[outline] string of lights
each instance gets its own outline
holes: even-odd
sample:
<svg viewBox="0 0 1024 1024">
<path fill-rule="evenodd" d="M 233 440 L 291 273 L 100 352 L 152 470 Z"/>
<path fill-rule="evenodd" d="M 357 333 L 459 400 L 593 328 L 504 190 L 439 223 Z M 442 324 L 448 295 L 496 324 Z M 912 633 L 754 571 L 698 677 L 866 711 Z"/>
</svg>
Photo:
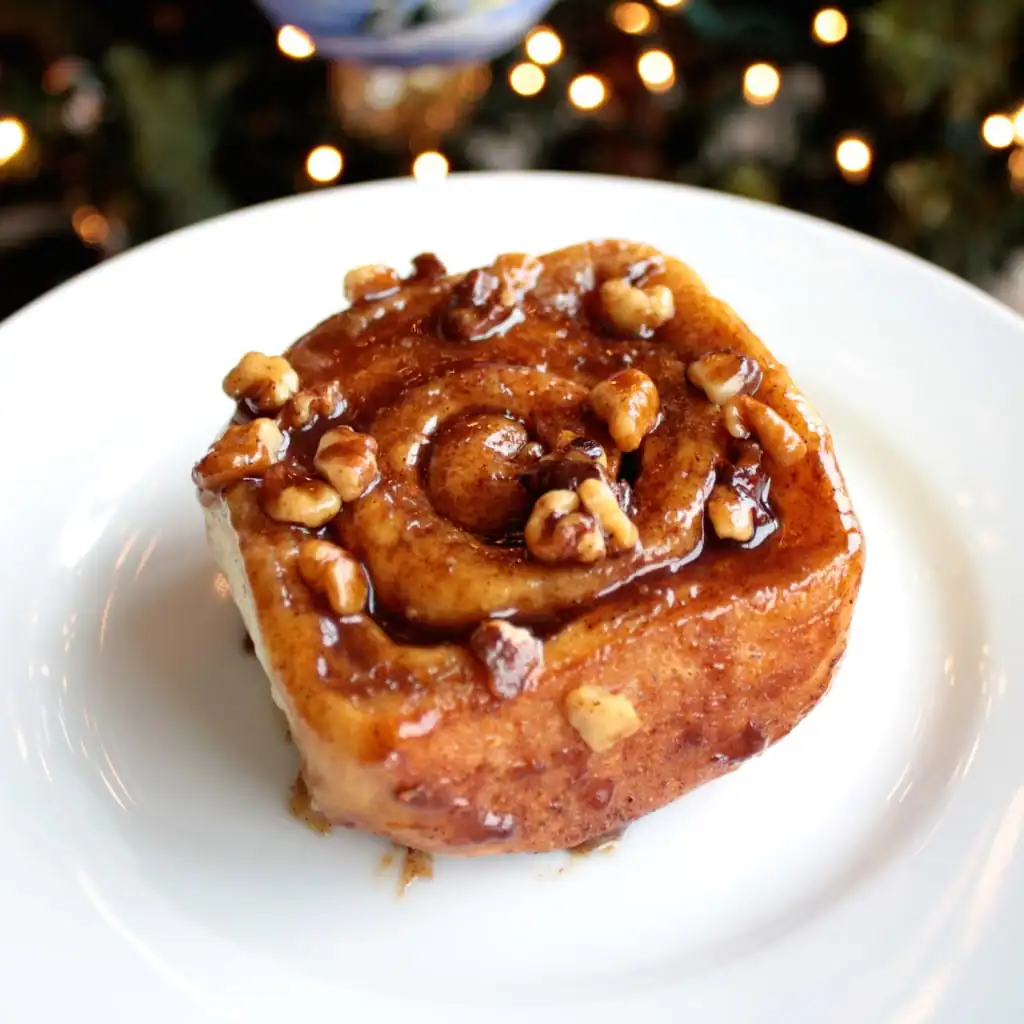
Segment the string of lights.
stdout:
<svg viewBox="0 0 1024 1024">
<path fill-rule="evenodd" d="M 881 101 L 882 72 L 869 70 L 864 51 L 875 44 L 872 0 L 782 14 L 745 0 L 728 5 L 706 0 L 565 0 L 509 54 L 495 61 L 447 68 L 376 68 L 325 61 L 310 33 L 292 24 L 273 29 L 256 64 L 264 84 L 247 86 L 252 106 L 232 100 L 215 129 L 212 119 L 203 129 L 228 141 L 249 138 L 247 152 L 267 183 L 248 194 L 254 171 L 231 145 L 209 157 L 204 173 L 227 181 L 225 204 L 405 173 L 424 184 L 443 180 L 454 170 L 513 167 L 561 167 L 669 178 L 787 203 L 881 233 L 883 203 L 918 224 L 892 230 L 897 241 L 922 248 L 927 231 L 939 237 L 941 218 L 965 217 L 952 194 L 955 170 L 965 182 L 981 167 L 995 189 L 1004 159 L 1003 195 L 1024 194 L 1024 95 L 990 89 L 991 107 L 966 111 L 971 119 L 926 143 L 910 112 L 898 126 Z M 144 81 L 117 80 L 116 65 L 98 55 L 69 53 L 38 69 L 34 85 L 49 105 L 44 111 L 0 98 L 0 182 L 26 183 L 52 176 L 56 154 L 76 140 L 79 160 L 103 167 L 101 139 L 118 116 L 127 139 L 144 134 L 154 155 L 153 124 L 170 126 L 172 110 L 125 122 L 126 97 L 160 95 Z M 64 221 L 82 244 L 104 256 L 186 219 L 140 224 L 140 202 L 85 183 L 67 184 L 62 201 Z M 156 30 L 177 25 L 197 0 L 166 0 L 179 15 L 163 18 Z M 957 251 L 945 242 L 929 255 L 956 267 Z M 1007 201 L 977 190 L 979 210 Z M 123 177 L 143 176 L 130 159 L 121 163 Z M 195 153 L 195 139 L 164 152 Z M 0 51 L 0 88 L 10 79 Z M 196 93 L 199 110 L 217 97 Z M 174 188 L 168 172 L 159 174 L 162 189 Z M 145 76 L 146 55 L 132 73 Z"/>
<path fill-rule="evenodd" d="M 506 79 L 513 92 L 526 99 L 540 95 L 549 82 L 545 68 L 558 63 L 566 51 L 562 39 L 552 28 L 543 25 L 529 32 L 522 45 L 525 58 L 510 66 Z M 862 183 L 870 173 L 874 153 L 868 140 L 859 135 L 848 134 L 836 139 L 835 162 L 840 175 L 849 183 Z M 752 106 L 767 106 L 776 99 L 782 85 L 782 74 L 774 64 L 759 61 L 745 68 L 742 81 L 743 97 Z M 611 86 L 600 74 L 583 71 L 570 79 L 565 96 L 578 112 L 591 113 L 600 110 L 610 100 Z M 676 67 L 672 55 L 662 49 L 646 49 L 637 58 L 636 69 L 641 82 L 653 94 L 666 92 L 676 84 Z M 613 4 L 608 15 L 614 25 L 626 35 L 643 36 L 657 30 L 658 12 L 639 0 L 623 0 Z M 987 146 L 1000 149 L 1024 145 L 1024 105 L 1012 115 L 1000 113 L 990 115 L 982 122 L 981 135 Z M 849 24 L 845 13 L 831 6 L 815 12 L 810 27 L 811 37 L 822 46 L 836 46 L 848 38 Z M 310 179 L 319 184 L 333 183 L 340 177 L 344 163 L 339 150 L 321 145 L 310 152 L 305 165 Z M 284 26 L 278 31 L 277 44 L 283 55 L 295 60 L 306 60 L 316 52 L 310 36 L 294 26 Z M 1020 184 L 1024 171 L 1024 155 L 1015 149 L 1008 164 L 1012 184 Z M 421 157 L 416 156 L 410 168 L 414 176 L 424 180 L 449 173 L 446 159 L 443 172 L 435 170 L 428 175 L 416 171 Z M 685 6 L 686 0 L 654 0 L 655 6 L 666 11 L 677 11 Z M 4 143 L 0 122 L 0 160 Z M 439 154 L 424 152 L 421 156 L 432 157 Z"/>
</svg>

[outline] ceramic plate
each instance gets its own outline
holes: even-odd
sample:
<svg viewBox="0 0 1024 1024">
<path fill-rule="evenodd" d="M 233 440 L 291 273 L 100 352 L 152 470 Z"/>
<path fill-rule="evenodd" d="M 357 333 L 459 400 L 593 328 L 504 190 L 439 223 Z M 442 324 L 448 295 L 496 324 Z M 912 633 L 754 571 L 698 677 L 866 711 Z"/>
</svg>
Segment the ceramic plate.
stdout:
<svg viewBox="0 0 1024 1024">
<path fill-rule="evenodd" d="M 237 1021 L 506 1022 L 730 1021 L 838 1022 L 1013 1021 L 1024 1019 L 1024 850 L 1024 668 L 1020 363 L 1024 353 L 1023 322 L 968 286 L 887 247 L 800 216 L 700 191 L 613 179 L 503 175 L 343 188 L 238 213 L 162 239 L 83 275 L 0 326 L 6 441 L 0 449 L 0 873 L 0 1018 L 11 1021 Z M 504 251 L 543 251 L 602 234 L 647 241 L 690 262 L 753 325 L 830 423 L 867 540 L 867 570 L 847 656 L 828 696 L 793 734 L 737 771 L 635 825 L 612 853 L 445 860 L 402 898 L 383 843 L 359 834 L 316 835 L 290 818 L 284 798 L 297 766 L 256 661 L 243 651 L 241 622 L 213 568 L 188 472 L 230 410 L 219 379 L 247 348 L 278 351 L 341 303 L 341 275 L 352 266 L 435 250 L 452 268 L 468 268 Z"/>
</svg>

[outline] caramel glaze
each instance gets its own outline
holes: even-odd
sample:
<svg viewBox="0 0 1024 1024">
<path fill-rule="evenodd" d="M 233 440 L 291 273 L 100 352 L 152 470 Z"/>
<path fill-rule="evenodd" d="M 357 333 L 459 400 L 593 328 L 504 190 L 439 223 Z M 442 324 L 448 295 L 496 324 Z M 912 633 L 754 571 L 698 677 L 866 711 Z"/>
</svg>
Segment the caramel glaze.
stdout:
<svg viewBox="0 0 1024 1024">
<path fill-rule="evenodd" d="M 391 824 L 381 824 L 370 810 L 352 813 L 357 824 L 425 850 L 542 849 L 604 834 L 764 748 L 791 728 L 823 691 L 843 648 L 863 558 L 860 533 L 825 431 L 782 368 L 728 307 L 711 298 L 691 270 L 639 245 L 596 243 L 556 253 L 515 311 L 478 342 L 449 338 L 441 318 L 460 277 L 440 277 L 436 265 L 383 298 L 358 304 L 318 325 L 286 353 L 304 386 L 341 380 L 345 398 L 340 416 L 289 431 L 285 479 L 310 473 L 319 437 L 340 422 L 375 436 L 381 447 L 379 482 L 323 531 L 361 559 L 372 587 L 368 614 L 339 618 L 297 578 L 294 552 L 310 531 L 270 521 L 260 510 L 258 480 L 239 483 L 225 495 L 260 607 L 277 606 L 306 624 L 292 636 L 275 636 L 281 671 L 292 680 L 314 678 L 346 700 L 345 721 L 369 714 L 373 724 L 359 728 L 355 760 L 384 771 L 394 802 Z M 483 617 L 505 617 L 545 637 L 545 674 L 558 681 L 587 679 L 642 655 L 651 623 L 679 623 L 678 640 L 661 631 L 659 642 L 687 648 L 684 675 L 703 665 L 700 692 L 685 699 L 659 757 L 683 758 L 685 780 L 652 792 L 620 782 L 629 755 L 594 757 L 569 728 L 559 724 L 542 757 L 506 763 L 501 776 L 523 786 L 519 809 L 535 789 L 544 801 L 533 824 L 502 808 L 501 789 L 484 766 L 459 778 L 424 777 L 411 752 L 443 723 L 461 718 L 482 723 L 497 710 L 479 662 L 466 650 L 466 636 Z M 586 566 L 546 566 L 531 560 L 521 544 L 523 458 L 551 449 L 563 429 L 598 440 L 614 455 L 613 475 L 632 484 L 631 510 L 642 535 L 640 550 Z M 709 350 L 739 347 L 758 360 L 765 375 L 756 396 L 785 417 L 807 441 L 810 455 L 792 466 L 766 464 L 767 478 L 745 480 L 757 504 L 755 537 L 744 546 L 704 536 L 703 503 L 716 479 L 731 479 L 738 444 L 725 433 L 720 411 L 686 380 L 685 364 Z M 726 609 L 767 616 L 777 607 L 796 608 L 813 593 L 805 664 L 788 663 L 750 641 L 751 658 L 764 659 L 759 700 L 794 691 L 785 714 L 754 713 L 728 692 L 741 684 Z M 586 412 L 588 390 L 618 370 L 640 368 L 656 383 L 661 403 L 660 421 L 639 452 L 620 461 L 602 425 Z M 621 338 L 605 320 L 595 291 L 603 280 L 623 276 L 642 283 L 668 283 L 676 296 L 676 317 L 652 338 Z M 318 743 L 330 743 L 326 704 L 302 682 L 295 693 Z M 477 491 L 437 495 L 447 478 L 476 471 Z M 496 585 L 491 591 L 459 576 L 467 561 Z M 511 578 L 522 603 L 493 603 Z M 564 799 L 538 780 L 557 777 Z M 548 830 L 540 839 L 520 838 L 531 826 Z M 416 825 L 399 826 L 405 808 Z M 436 459 L 447 471 L 431 474 Z"/>
</svg>

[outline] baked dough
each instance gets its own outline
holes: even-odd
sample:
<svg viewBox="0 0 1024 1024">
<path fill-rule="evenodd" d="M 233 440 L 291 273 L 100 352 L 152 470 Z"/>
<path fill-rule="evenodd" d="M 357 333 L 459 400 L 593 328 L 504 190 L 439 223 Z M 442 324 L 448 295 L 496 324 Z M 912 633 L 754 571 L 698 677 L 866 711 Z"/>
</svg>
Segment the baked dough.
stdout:
<svg viewBox="0 0 1024 1024">
<path fill-rule="evenodd" d="M 352 305 L 313 329 L 281 357 L 247 356 L 224 383 L 238 404 L 234 422 L 195 469 L 214 557 L 224 572 L 297 747 L 312 805 L 332 823 L 368 830 L 411 848 L 460 855 L 569 848 L 613 831 L 740 764 L 789 732 L 823 695 L 844 649 L 863 567 L 863 541 L 826 429 L 782 367 L 728 305 L 711 295 L 693 269 L 646 246 L 606 240 L 577 246 L 536 259 L 512 254 L 467 275 L 450 275 L 433 256 L 418 257 L 406 279 L 387 267 L 360 267 L 345 279 Z"/>
</svg>

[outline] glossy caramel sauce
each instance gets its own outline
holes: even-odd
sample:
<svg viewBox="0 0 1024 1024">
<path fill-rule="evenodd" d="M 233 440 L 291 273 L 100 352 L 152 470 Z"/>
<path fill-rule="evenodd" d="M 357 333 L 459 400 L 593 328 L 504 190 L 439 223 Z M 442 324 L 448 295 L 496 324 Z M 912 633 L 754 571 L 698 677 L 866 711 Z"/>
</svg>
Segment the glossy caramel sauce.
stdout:
<svg viewBox="0 0 1024 1024">
<path fill-rule="evenodd" d="M 485 341 L 453 339 L 444 319 L 458 296 L 461 278 L 440 276 L 437 259 L 427 255 L 416 262 L 430 272 L 411 277 L 392 295 L 359 304 L 317 326 L 286 353 L 306 387 L 339 381 L 344 394 L 341 414 L 288 432 L 288 455 L 263 486 L 280 487 L 314 474 L 312 460 L 323 431 L 342 422 L 376 437 L 382 448 L 382 480 L 375 494 L 343 509 L 333 526 L 342 544 L 368 564 L 371 583 L 370 616 L 398 644 L 460 643 L 486 614 L 507 618 L 548 637 L 585 609 L 655 591 L 658 580 L 704 557 L 710 563 L 721 543 L 706 544 L 702 529 L 702 501 L 717 475 L 730 476 L 729 453 L 738 446 L 724 433 L 719 416 L 685 378 L 685 359 L 659 340 L 620 337 L 604 317 L 594 290 L 602 278 L 617 275 L 642 284 L 660 269 L 657 257 L 606 267 L 552 268 L 522 300 L 517 313 L 488 327 Z M 590 566 L 537 566 L 522 546 L 522 527 L 530 505 L 528 472 L 562 429 L 597 440 L 612 453 L 614 474 L 628 489 L 630 508 L 645 538 L 643 551 Z M 467 600 L 446 615 L 437 612 L 427 593 L 413 603 L 410 572 L 388 571 L 391 559 L 379 550 L 379 523 L 389 513 L 400 519 L 418 561 L 436 547 L 451 552 L 434 558 L 430 568 L 442 578 L 456 560 L 471 556 L 484 572 L 523 577 L 509 604 Z M 631 367 L 642 369 L 656 382 L 662 407 L 661 422 L 640 453 L 620 459 L 602 424 L 589 413 L 584 399 L 590 388 L 613 373 Z M 757 499 L 757 532 L 747 548 L 768 542 L 777 526 L 765 478 L 748 482 Z M 700 479 L 681 469 L 677 439 L 684 436 L 696 448 Z M 401 465 L 412 463 L 411 472 L 396 480 L 386 454 L 404 446 Z M 341 642 L 358 657 L 359 628 L 341 623 Z M 416 404 L 409 393 L 433 389 Z M 430 432 L 410 445 L 425 423 Z"/>
<path fill-rule="evenodd" d="M 342 423 L 369 434 L 379 443 L 380 480 L 369 494 L 344 507 L 331 525 L 316 533 L 334 539 L 364 563 L 370 592 L 367 614 L 338 619 L 282 565 L 278 573 L 284 606 L 317 611 L 323 625 L 318 675 L 356 702 L 383 693 L 413 693 L 448 675 L 466 675 L 468 662 L 453 653 L 485 617 L 505 618 L 547 639 L 591 621 L 640 621 L 711 589 L 727 601 L 731 589 L 747 592 L 761 580 L 768 589 L 781 570 L 812 559 L 814 547 L 833 543 L 834 519 L 815 521 L 805 507 L 821 493 L 820 468 L 764 468 L 752 454 L 755 446 L 728 436 L 719 409 L 686 380 L 686 363 L 715 342 L 676 324 L 672 336 L 624 337 L 606 320 L 596 291 L 603 280 L 624 276 L 639 284 L 661 280 L 663 258 L 604 248 L 599 259 L 556 262 L 500 317 L 487 307 L 499 290 L 442 273 L 439 261 L 428 255 L 415 260 L 418 270 L 390 294 L 357 304 L 319 324 L 285 353 L 305 388 L 338 387 L 342 396 L 330 414 L 295 429 L 283 413 L 288 455 L 261 486 L 276 487 L 314 475 L 313 458 L 323 432 Z M 540 564 L 524 549 L 521 530 L 530 505 L 535 468 L 566 432 L 601 443 L 610 455 L 610 472 L 642 537 L 639 549 L 586 566 Z M 639 368 L 654 380 L 662 407 L 657 427 L 637 453 L 619 454 L 585 400 L 593 385 L 626 368 Z M 755 536 L 742 545 L 705 535 L 703 505 L 712 486 L 721 480 L 750 497 L 755 503 Z M 245 528 L 293 546 L 303 528 L 253 519 Z M 771 388 L 776 364 L 764 353 L 765 389 Z M 470 302 L 461 319 L 450 315 L 457 302 Z M 483 690 L 466 699 L 488 703 Z M 858 532 L 851 513 L 845 530 Z M 242 403 L 239 418 L 253 413 Z"/>
</svg>

